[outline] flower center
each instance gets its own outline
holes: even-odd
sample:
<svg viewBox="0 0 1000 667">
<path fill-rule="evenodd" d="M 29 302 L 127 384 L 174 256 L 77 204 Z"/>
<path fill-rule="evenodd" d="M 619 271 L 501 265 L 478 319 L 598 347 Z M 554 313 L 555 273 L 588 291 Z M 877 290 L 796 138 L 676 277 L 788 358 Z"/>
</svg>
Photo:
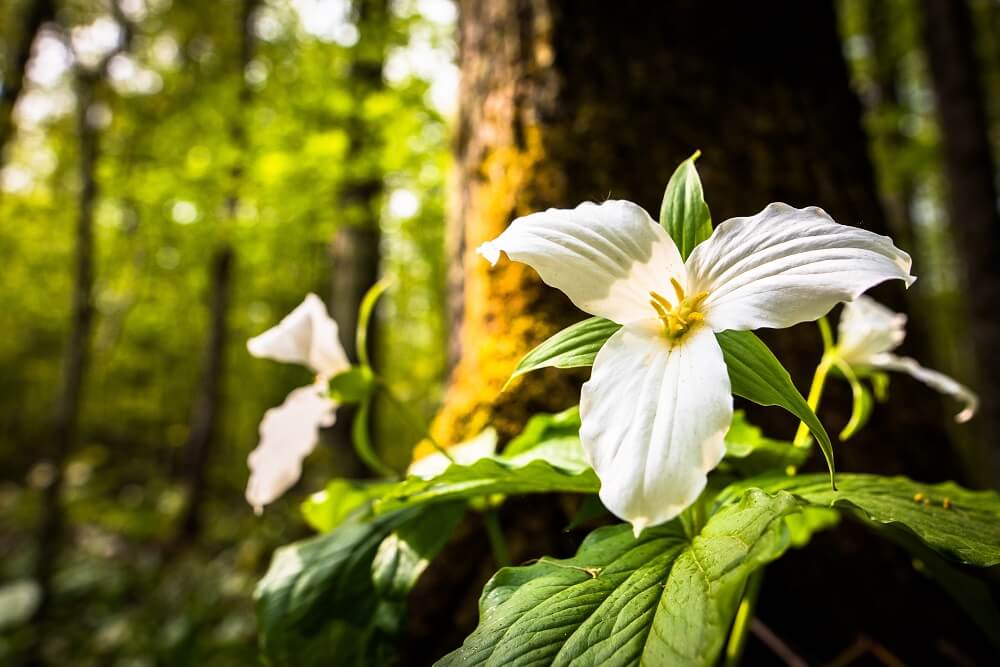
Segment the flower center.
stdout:
<svg viewBox="0 0 1000 667">
<path fill-rule="evenodd" d="M 676 279 L 671 278 L 671 283 L 677 298 L 676 305 L 672 305 L 665 297 L 656 292 L 650 292 L 650 303 L 664 327 L 664 334 L 671 339 L 676 339 L 682 336 L 696 323 L 704 320 L 704 316 L 699 307 L 708 295 L 708 291 L 702 291 L 687 298 L 683 288 Z"/>
</svg>

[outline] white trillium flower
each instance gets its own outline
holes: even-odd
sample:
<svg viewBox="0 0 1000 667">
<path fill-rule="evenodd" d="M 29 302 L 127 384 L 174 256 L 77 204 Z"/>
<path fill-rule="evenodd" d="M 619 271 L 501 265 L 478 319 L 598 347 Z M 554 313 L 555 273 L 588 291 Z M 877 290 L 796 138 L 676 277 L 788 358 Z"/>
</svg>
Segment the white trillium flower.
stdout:
<svg viewBox="0 0 1000 667">
<path fill-rule="evenodd" d="M 247 348 L 252 356 L 303 365 L 316 372 L 315 383 L 291 391 L 283 404 L 266 412 L 259 426 L 260 442 L 247 459 L 251 473 L 245 494 L 247 500 L 259 515 L 264 507 L 279 497 L 299 479 L 303 459 L 313 450 L 319 439 L 319 428 L 334 425 L 336 404 L 325 396 L 329 379 L 351 367 L 340 341 L 337 324 L 329 315 L 321 299 L 314 294 L 308 294 L 302 303 L 273 328 L 247 341 Z"/>
<path fill-rule="evenodd" d="M 823 316 L 838 302 L 851 300 L 876 284 L 896 277 L 912 284 L 910 256 L 896 248 L 888 237 L 836 223 L 820 208 L 797 209 L 781 203 L 771 204 L 757 215 L 724 221 L 684 262 L 672 238 L 640 206 L 626 201 L 606 201 L 601 204 L 585 203 L 572 210 L 550 210 L 517 219 L 496 240 L 483 244 L 477 251 L 495 265 L 501 253 L 532 266 L 546 283 L 563 291 L 579 309 L 624 325 L 599 351 L 581 395 L 581 438 L 588 460 L 601 480 L 600 498 L 610 510 L 633 525 L 635 531 L 670 520 L 695 501 L 725 453 L 724 438 L 732 420 L 733 402 L 728 372 L 715 331 L 786 327 Z"/>
<path fill-rule="evenodd" d="M 904 340 L 907 315 L 895 312 L 866 296 L 861 296 L 857 300 L 845 305 L 838 327 L 837 353 L 840 359 L 852 367 L 869 370 L 897 371 L 907 373 L 919 381 L 942 393 L 953 397 L 965 405 L 955 417 L 956 422 L 963 423 L 972 418 L 978 408 L 978 397 L 971 390 L 944 374 L 924 367 L 912 358 L 898 356 L 892 353 Z"/>
</svg>

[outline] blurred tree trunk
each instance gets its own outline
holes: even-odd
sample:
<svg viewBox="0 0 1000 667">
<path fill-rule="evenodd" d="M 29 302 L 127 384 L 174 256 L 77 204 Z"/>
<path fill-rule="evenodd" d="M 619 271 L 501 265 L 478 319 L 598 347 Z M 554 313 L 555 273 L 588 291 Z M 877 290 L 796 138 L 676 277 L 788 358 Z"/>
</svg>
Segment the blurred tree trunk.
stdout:
<svg viewBox="0 0 1000 667">
<path fill-rule="evenodd" d="M 902 107 L 899 94 L 901 53 L 894 42 L 893 24 L 893 7 L 887 2 L 872 1 L 867 3 L 867 25 L 875 71 L 874 77 L 875 97 L 873 101 L 874 111 L 878 118 L 892 165 L 883 185 L 883 203 L 896 242 L 903 248 L 915 248 L 912 208 L 915 186 L 910 170 L 900 158 L 908 140 L 901 131 Z"/>
<path fill-rule="evenodd" d="M 53 0 L 32 0 L 24 6 L 21 24 L 12 32 L 13 44 L 7 56 L 4 78 L 0 87 L 0 167 L 4 162 L 5 148 L 13 133 L 13 110 L 23 88 L 26 68 L 31 55 L 32 46 L 43 25 L 55 18 L 55 6 Z"/>
<path fill-rule="evenodd" d="M 347 78 L 353 101 L 346 123 L 349 143 L 344 164 L 347 174 L 338 196 L 338 227 L 330 245 L 332 272 L 330 307 L 332 316 L 338 323 L 343 344 L 350 359 L 357 360 L 355 337 L 359 307 L 364 296 L 379 278 L 380 258 L 380 213 L 384 191 L 380 152 L 382 148 L 381 130 L 365 113 L 366 102 L 385 89 L 383 70 L 391 27 L 388 0 L 353 0 L 353 15 L 361 37 L 352 50 L 350 69 Z M 360 462 L 352 455 L 351 428 L 356 412 L 355 406 L 343 406 L 338 409 L 337 419 L 329 435 L 340 467 L 348 474 L 361 472 Z M 376 321 L 373 317 L 369 339 L 373 348 L 377 347 Z"/>
<path fill-rule="evenodd" d="M 582 316 L 563 295 L 543 285 L 532 269 L 503 259 L 494 270 L 473 252 L 479 244 L 498 235 L 515 216 L 552 206 L 571 207 L 585 199 L 628 198 L 656 213 L 664 186 L 677 164 L 699 147 L 705 154 L 698 164 L 715 221 L 756 212 L 772 201 L 824 206 L 837 220 L 887 233 L 860 122 L 860 106 L 850 89 L 831 3 L 727 3 L 690 0 L 668 3 L 531 0 L 471 0 L 460 4 L 459 34 L 462 75 L 456 147 L 458 173 L 450 240 L 453 258 L 464 269 L 451 286 L 452 296 L 462 293 L 457 358 L 446 400 L 434 426 L 437 437 L 452 444 L 492 423 L 505 438 L 518 430 L 530 412 L 559 409 L 577 401 L 580 375 L 565 372 L 537 373 L 498 393 L 520 356 L 550 334 Z M 849 644 L 860 627 L 898 637 L 915 626 L 906 612 L 919 599 L 938 599 L 916 584 L 908 561 L 892 551 L 892 575 L 910 587 L 890 616 L 857 609 L 835 620 L 826 601 L 850 587 L 861 601 L 877 583 L 867 572 L 879 569 L 857 542 L 840 540 L 808 552 L 820 569 L 837 560 L 854 584 L 831 579 L 825 591 L 821 580 L 805 600 L 794 572 L 769 574 L 782 603 L 767 610 L 780 621 L 779 632 L 803 632 L 819 656 L 829 657 L 837 646 Z M 476 622 L 476 599 L 492 567 L 482 539 L 465 536 L 453 543 L 422 579 L 411 601 L 410 661 L 416 665 L 456 645 Z M 881 408 L 861 442 L 838 450 L 841 470 L 901 471 L 933 478 L 949 474 L 947 440 L 939 424 L 940 401 L 932 392 L 895 392 L 891 406 Z M 565 555 L 573 541 L 561 530 L 569 521 L 555 503 L 535 500 L 503 507 L 513 562 L 543 554 Z M 804 328 L 766 337 L 803 387 L 821 353 L 818 333 Z M 835 386 L 829 391 L 834 409 L 822 411 L 830 426 L 847 422 L 846 392 Z M 792 433 L 796 424 L 779 410 L 754 413 L 773 432 Z M 803 620 L 822 617 L 830 633 L 824 643 Z M 902 289 L 893 285 L 881 295 L 899 308 Z M 930 632 L 910 645 L 922 651 L 937 634 Z"/>
<path fill-rule="evenodd" d="M 969 336 L 976 374 L 975 388 L 980 395 L 981 407 L 974 423 L 978 436 L 977 445 L 970 453 L 970 467 L 978 484 L 1000 488 L 1000 452 L 995 445 L 1000 439 L 1000 313 L 996 305 L 1000 302 L 1000 215 L 998 211 L 995 164 L 991 149 L 984 92 L 981 85 L 980 69 L 975 50 L 975 37 L 968 6 L 964 0 L 923 0 L 924 38 L 937 102 L 948 191 L 948 212 L 960 257 L 959 265 L 964 269 L 964 300 L 969 316 Z"/>
<path fill-rule="evenodd" d="M 208 489 L 208 469 L 216 442 L 222 404 L 229 307 L 235 254 L 229 231 L 235 224 L 240 208 L 240 189 L 248 152 L 247 116 L 253 95 L 244 74 L 254 55 L 255 43 L 253 24 L 254 12 L 260 0 L 243 0 L 238 19 L 240 43 L 237 74 L 240 82 L 237 108 L 231 110 L 230 140 L 237 153 L 230 175 L 231 189 L 225 203 L 225 218 L 222 222 L 221 238 L 213 252 L 210 266 L 209 329 L 202 363 L 200 384 L 192 410 L 188 438 L 184 446 L 185 482 L 187 489 L 187 503 L 173 543 L 177 546 L 195 540 L 202 530 L 202 515 Z"/>
</svg>

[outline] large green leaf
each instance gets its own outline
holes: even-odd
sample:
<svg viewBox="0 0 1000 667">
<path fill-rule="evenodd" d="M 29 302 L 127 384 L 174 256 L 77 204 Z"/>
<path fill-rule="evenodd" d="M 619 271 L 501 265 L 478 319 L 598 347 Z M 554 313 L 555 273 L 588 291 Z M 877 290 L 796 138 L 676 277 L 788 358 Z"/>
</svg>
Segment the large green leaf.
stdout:
<svg viewBox="0 0 1000 667">
<path fill-rule="evenodd" d="M 523 374 L 546 367 L 567 368 L 590 366 L 602 346 L 621 326 L 604 318 L 592 317 L 570 326 L 553 335 L 531 351 L 521 359 L 507 383 Z"/>
<path fill-rule="evenodd" d="M 398 528 L 382 541 L 375 555 L 372 565 L 372 577 L 378 594 L 384 599 L 404 599 L 428 565 L 449 539 L 465 513 L 466 505 L 463 501 L 436 506 L 433 511 L 424 512 Z"/>
<path fill-rule="evenodd" d="M 824 427 L 792 382 L 790 375 L 763 342 L 750 331 L 726 331 L 715 334 L 723 351 L 730 377 L 733 393 L 761 405 L 782 407 L 806 424 L 818 442 L 826 460 L 830 473 L 830 484 L 834 482 L 835 467 L 832 444 Z"/>
<path fill-rule="evenodd" d="M 555 465 L 533 450 L 510 460 L 499 458 L 485 458 L 469 465 L 452 464 L 444 472 L 430 479 L 411 477 L 388 488 L 374 506 L 376 513 L 389 512 L 403 508 L 458 499 L 465 499 L 494 494 L 525 494 L 559 492 L 597 493 L 600 483 L 593 471 L 583 461 L 568 454 L 558 456 L 558 462 L 566 466 Z M 563 440 L 563 446 L 579 448 L 579 441 Z"/>
<path fill-rule="evenodd" d="M 865 474 L 841 474 L 838 478 L 838 490 L 832 490 L 821 475 L 806 475 L 791 477 L 755 478 L 732 486 L 720 496 L 720 501 L 740 493 L 741 489 L 752 486 L 763 488 L 769 492 L 783 490 L 814 506 L 831 507 L 856 513 L 867 521 L 893 526 L 909 531 L 933 549 L 958 560 L 975 566 L 989 566 L 1000 564 L 1000 495 L 992 491 L 970 491 L 950 482 L 938 484 L 924 484 L 902 477 L 887 477 Z"/>
<path fill-rule="evenodd" d="M 366 519 L 353 517 L 341 523 L 334 531 L 277 549 L 268 572 L 255 589 L 261 655 L 269 664 L 284 666 L 328 665 L 334 655 L 338 665 L 388 664 L 405 618 L 405 596 L 427 564 L 448 538 L 463 509 L 452 504 L 397 512 Z"/>
<path fill-rule="evenodd" d="M 700 151 L 696 151 L 692 156 L 680 164 L 667 184 L 661 206 L 660 221 L 679 249 L 682 258 L 686 259 L 696 245 L 709 238 L 712 232 L 712 222 L 709 209 L 704 199 L 703 189 L 695 164 L 696 159 L 700 156 Z"/>
<path fill-rule="evenodd" d="M 323 490 L 310 495 L 301 505 L 301 511 L 308 524 L 318 532 L 329 532 L 356 513 L 362 513 L 376 497 L 380 497 L 385 488 L 392 483 L 377 481 L 360 481 L 337 478 L 330 481 Z"/>
<path fill-rule="evenodd" d="M 530 566 L 501 569 L 487 584 L 480 602 L 480 624 L 460 648 L 439 661 L 441 665 L 536 665 L 545 664 L 638 665 L 713 665 L 720 652 L 749 574 L 783 553 L 791 543 L 783 518 L 799 510 L 797 501 L 786 492 L 770 495 L 758 490 L 748 490 L 737 501 L 728 503 L 711 516 L 696 535 L 686 535 L 682 520 L 646 531 L 636 539 L 627 524 L 602 528 L 587 537 L 575 557 L 564 560 L 544 559 Z"/>
<path fill-rule="evenodd" d="M 261 654 L 271 664 L 283 666 L 306 666 L 328 664 L 330 654 L 335 650 L 343 664 L 361 665 L 386 658 L 388 640 L 395 632 L 402 616 L 402 606 L 396 602 L 387 604 L 376 595 L 371 573 L 371 564 L 379 545 L 395 528 L 414 516 L 415 512 L 398 512 L 368 522 L 347 521 L 333 532 L 282 547 L 276 551 L 268 571 L 255 591 Z"/>
</svg>

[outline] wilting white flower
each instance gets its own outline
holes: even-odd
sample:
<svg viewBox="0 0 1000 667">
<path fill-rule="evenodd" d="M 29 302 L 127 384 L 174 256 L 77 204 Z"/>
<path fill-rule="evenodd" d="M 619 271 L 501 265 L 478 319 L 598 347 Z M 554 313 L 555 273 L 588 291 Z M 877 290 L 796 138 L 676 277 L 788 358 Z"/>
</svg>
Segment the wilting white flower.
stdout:
<svg viewBox="0 0 1000 667">
<path fill-rule="evenodd" d="M 923 367 L 913 358 L 898 356 L 892 353 L 902 342 L 905 336 L 906 315 L 894 312 L 865 295 L 856 300 L 845 305 L 839 321 L 837 351 L 840 359 L 852 367 L 864 370 L 872 369 L 904 372 L 927 385 L 964 403 L 964 408 L 954 417 L 959 424 L 968 421 L 976 412 L 979 398 L 968 388 L 942 373 Z"/>
<path fill-rule="evenodd" d="M 314 448 L 319 439 L 318 429 L 334 424 L 336 404 L 324 395 L 330 378 L 349 369 L 350 364 L 340 342 L 337 323 L 328 315 L 325 305 L 315 294 L 308 294 L 302 303 L 273 328 L 248 341 L 247 348 L 252 356 L 305 365 L 316 373 L 315 383 L 291 391 L 283 404 L 266 412 L 259 426 L 260 442 L 247 459 L 251 473 L 245 493 L 247 500 L 259 515 L 263 507 L 279 497 L 299 479 L 303 460 Z"/>
<path fill-rule="evenodd" d="M 641 207 L 626 201 L 607 201 L 601 204 L 585 203 L 572 210 L 550 210 L 518 219 L 494 241 L 483 244 L 478 251 L 494 265 L 502 252 L 535 268 L 546 283 L 563 291 L 580 309 L 625 325 L 600 349 L 581 395 L 581 437 L 587 456 L 602 482 L 600 497 L 611 511 L 632 523 L 635 531 L 672 519 L 699 496 L 710 472 L 724 456 L 724 437 L 732 418 L 733 401 L 728 373 L 715 331 L 786 327 L 822 316 L 837 303 L 853 299 L 876 283 L 895 278 L 912 283 L 910 256 L 896 248 L 889 238 L 838 224 L 819 208 L 796 209 L 781 203 L 771 204 L 755 216 L 726 220 L 683 261 L 673 240 Z"/>
</svg>

